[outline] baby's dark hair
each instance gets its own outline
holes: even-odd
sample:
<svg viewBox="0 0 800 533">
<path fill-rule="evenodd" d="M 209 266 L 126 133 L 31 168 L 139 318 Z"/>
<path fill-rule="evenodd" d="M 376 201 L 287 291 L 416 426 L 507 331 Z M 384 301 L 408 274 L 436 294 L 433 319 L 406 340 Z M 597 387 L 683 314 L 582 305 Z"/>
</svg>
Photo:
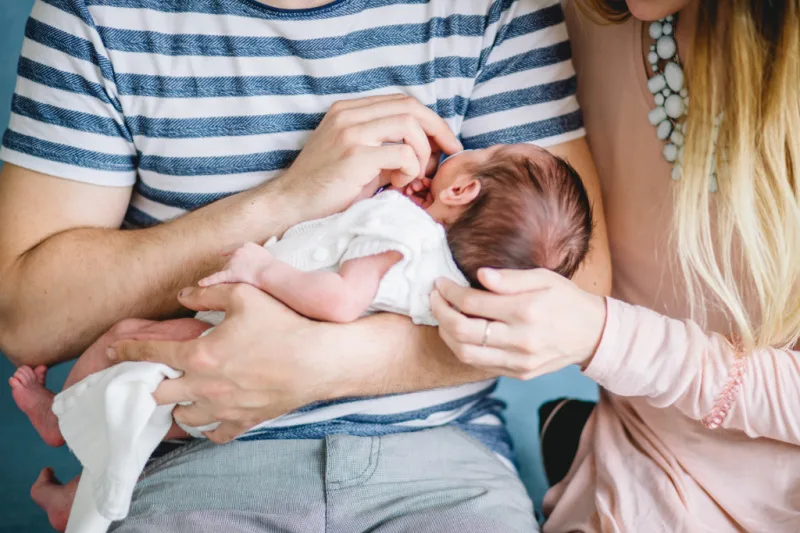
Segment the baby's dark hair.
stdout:
<svg viewBox="0 0 800 533">
<path fill-rule="evenodd" d="M 522 269 L 546 268 L 568 278 L 572 277 L 588 253 L 593 224 L 591 208 L 587 192 L 578 173 L 564 160 L 543 152 L 543 157 L 534 160 L 521 156 L 500 156 L 471 170 L 482 186 L 479 194 L 467 209 L 448 229 L 447 237 L 454 259 L 473 287 L 483 288 L 477 277 L 478 269 L 485 267 L 504 269 Z"/>
</svg>

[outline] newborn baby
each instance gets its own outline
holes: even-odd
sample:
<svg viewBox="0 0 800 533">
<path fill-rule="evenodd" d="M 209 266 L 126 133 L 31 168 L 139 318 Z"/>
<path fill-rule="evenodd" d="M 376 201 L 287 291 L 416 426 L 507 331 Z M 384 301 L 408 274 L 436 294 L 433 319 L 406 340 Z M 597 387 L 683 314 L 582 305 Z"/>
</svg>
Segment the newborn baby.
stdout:
<svg viewBox="0 0 800 533">
<path fill-rule="evenodd" d="M 273 239 L 264 246 L 248 243 L 236 250 L 223 270 L 200 281 L 200 286 L 239 282 L 252 284 L 308 318 L 346 323 L 371 312 L 392 312 L 407 315 L 417 324 L 437 325 L 429 307 L 429 295 L 437 278 L 444 277 L 480 288 L 477 273 L 480 268 L 519 269 L 546 268 L 571 278 L 587 254 L 592 228 L 591 206 L 579 176 L 566 162 L 534 146 L 522 144 L 460 152 L 443 161 L 433 180 L 417 180 L 402 191 L 387 190 L 352 205 L 348 210 L 323 219 L 302 223 L 288 230 L 280 240 Z M 63 420 L 64 400 L 74 401 L 72 389 L 60 395 L 54 406 L 54 395 L 43 387 L 46 368 L 21 367 L 10 381 L 14 398 L 47 443 L 57 445 L 64 442 L 54 410 Z M 44 470 L 31 493 L 48 513 L 54 528 L 64 530 L 75 493 L 76 480 L 65 486 L 55 485 L 51 471 Z M 79 358 L 64 386 L 98 380 L 99 372 L 110 365 L 101 352 Z M 204 312 L 195 318 L 217 325 L 224 318 L 221 313 Z M 167 435 L 170 439 L 187 435 L 174 425 Z M 134 471 L 130 489 L 139 473 Z M 123 363 L 129 366 L 149 363 Z"/>
<path fill-rule="evenodd" d="M 247 283 L 255 286 L 307 317 L 330 322 L 350 322 L 369 312 L 384 311 L 407 315 L 417 324 L 438 325 L 430 313 L 429 298 L 435 279 L 445 276 L 463 285 L 480 287 L 476 272 L 482 267 L 517 269 L 547 268 L 570 278 L 586 254 L 592 225 L 588 199 L 579 177 L 567 163 L 532 145 L 498 145 L 487 149 L 461 152 L 444 160 L 434 179 L 414 182 L 402 192 L 389 190 L 359 202 L 343 212 L 324 219 L 303 223 L 288 230 L 280 241 L 274 239 L 262 247 L 251 242 L 236 250 L 224 270 L 199 281 L 201 287 L 222 283 Z M 201 313 L 197 318 L 217 325 L 223 319 L 221 312 Z"/>
</svg>

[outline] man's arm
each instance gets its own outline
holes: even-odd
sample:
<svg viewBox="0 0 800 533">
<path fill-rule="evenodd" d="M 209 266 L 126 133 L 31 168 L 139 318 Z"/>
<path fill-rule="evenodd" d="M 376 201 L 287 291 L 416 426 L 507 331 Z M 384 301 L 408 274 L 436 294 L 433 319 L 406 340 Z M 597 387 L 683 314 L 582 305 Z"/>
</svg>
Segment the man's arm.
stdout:
<svg viewBox="0 0 800 533">
<path fill-rule="evenodd" d="M 184 371 L 184 377 L 166 382 L 155 392 L 159 403 L 195 402 L 193 406 L 180 408 L 174 413 L 178 420 L 195 425 L 219 421 L 223 424 L 208 437 L 216 442 L 226 442 L 263 420 L 271 419 L 316 401 L 345 397 L 378 395 L 432 389 L 479 381 L 498 375 L 461 363 L 440 338 L 437 328 L 414 326 L 408 318 L 387 312 L 346 324 L 319 323 L 303 318 L 252 286 L 239 284 L 181 291 L 180 301 L 195 311 L 217 310 L 226 312 L 226 320 L 209 335 L 191 342 L 124 342 L 115 346 L 110 355 L 117 360 L 144 360 L 160 362 Z M 604 231 L 595 231 L 591 245 L 594 252 L 581 272 L 583 289 L 606 294 L 610 289 L 607 242 Z M 583 176 L 597 215 L 602 212 L 594 168 L 585 140 L 580 139 L 557 146 L 554 151 L 569 160 Z"/>
<path fill-rule="evenodd" d="M 56 178 L 7 164 L 0 170 L 0 347 L 15 363 L 48 364 L 74 357 L 114 323 L 128 317 L 161 318 L 175 315 L 181 309 L 175 297 L 177 291 L 221 266 L 221 251 L 232 243 L 252 240 L 261 241 L 284 230 L 292 221 L 293 208 L 281 194 L 274 194 L 269 189 L 246 192 L 220 201 L 168 223 L 144 230 L 119 231 L 119 227 L 127 209 L 131 190 L 126 187 L 105 187 Z"/>
<path fill-rule="evenodd" d="M 220 253 L 231 244 L 264 240 L 301 221 L 326 216 L 346 208 L 356 198 L 390 182 L 399 187 L 422 175 L 432 152 L 428 137 L 449 154 L 462 147 L 441 117 L 417 101 L 403 95 L 387 95 L 337 102 L 332 106 L 291 167 L 278 178 L 266 184 L 219 201 L 160 226 L 142 230 L 118 231 L 131 191 L 126 187 L 108 188 L 55 178 L 6 164 L 0 174 L 0 347 L 14 362 L 28 364 L 52 363 L 74 357 L 117 320 L 130 317 L 152 318 L 172 315 L 181 308 L 173 302 L 178 289 L 221 267 Z M 399 137 L 425 141 L 387 145 Z"/>
<path fill-rule="evenodd" d="M 383 314 L 332 329 L 329 333 L 331 345 L 344 347 L 337 354 L 343 361 L 343 366 L 353 373 L 342 377 L 341 382 L 333 383 L 330 395 L 334 397 L 372 395 L 405 392 L 457 385 L 494 377 L 486 372 L 460 362 L 441 339 L 436 328 L 413 326 L 409 320 L 395 315 Z M 547 148 L 553 153 L 567 160 L 582 177 L 592 205 L 596 225 L 590 244 L 590 253 L 573 280 L 580 287 L 588 292 L 604 296 L 609 295 L 611 290 L 611 271 L 609 250 L 597 172 L 586 140 L 582 138 Z"/>
</svg>

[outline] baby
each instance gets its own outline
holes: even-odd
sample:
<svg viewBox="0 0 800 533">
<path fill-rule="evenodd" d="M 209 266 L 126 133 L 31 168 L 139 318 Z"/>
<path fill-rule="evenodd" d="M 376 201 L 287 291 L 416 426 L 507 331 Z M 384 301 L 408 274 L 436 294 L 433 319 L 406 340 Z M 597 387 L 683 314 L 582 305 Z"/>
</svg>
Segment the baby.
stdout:
<svg viewBox="0 0 800 533">
<path fill-rule="evenodd" d="M 587 255 L 593 225 L 589 199 L 579 176 L 566 162 L 533 145 L 496 145 L 487 149 L 461 152 L 445 160 L 432 180 L 417 180 L 402 191 L 388 190 L 356 203 L 345 211 L 323 219 L 302 223 L 288 230 L 280 240 L 273 239 L 263 246 L 249 243 L 236 250 L 223 270 L 200 281 L 200 286 L 239 282 L 252 284 L 310 319 L 347 323 L 371 312 L 392 312 L 407 315 L 417 324 L 437 325 L 430 311 L 429 296 L 436 278 L 447 277 L 460 284 L 481 288 L 477 275 L 479 268 L 520 269 L 546 268 L 570 278 Z M 14 398 L 47 443 L 55 446 L 64 442 L 54 410 L 54 395 L 44 388 L 45 368 L 21 367 L 10 381 Z M 55 484 L 50 471 L 44 470 L 31 493 L 47 512 L 55 529 L 64 529 L 75 492 L 76 480 L 63 487 Z M 99 351 L 93 362 L 81 356 L 67 380 L 65 388 L 110 365 Z M 205 312 L 195 318 L 216 325 L 224 318 L 221 313 Z M 167 438 L 183 437 L 187 434 L 173 424 Z"/>
</svg>

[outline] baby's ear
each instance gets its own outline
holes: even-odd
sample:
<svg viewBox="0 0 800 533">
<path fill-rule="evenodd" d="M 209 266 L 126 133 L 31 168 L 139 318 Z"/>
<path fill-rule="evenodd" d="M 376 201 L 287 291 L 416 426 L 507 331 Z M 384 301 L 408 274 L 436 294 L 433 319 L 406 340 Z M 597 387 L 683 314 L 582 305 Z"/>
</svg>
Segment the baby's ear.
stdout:
<svg viewBox="0 0 800 533">
<path fill-rule="evenodd" d="M 453 185 L 441 192 L 440 198 L 446 205 L 453 206 L 465 206 L 471 204 L 477 197 L 481 190 L 481 182 L 476 178 L 471 177 L 457 180 Z"/>
</svg>

